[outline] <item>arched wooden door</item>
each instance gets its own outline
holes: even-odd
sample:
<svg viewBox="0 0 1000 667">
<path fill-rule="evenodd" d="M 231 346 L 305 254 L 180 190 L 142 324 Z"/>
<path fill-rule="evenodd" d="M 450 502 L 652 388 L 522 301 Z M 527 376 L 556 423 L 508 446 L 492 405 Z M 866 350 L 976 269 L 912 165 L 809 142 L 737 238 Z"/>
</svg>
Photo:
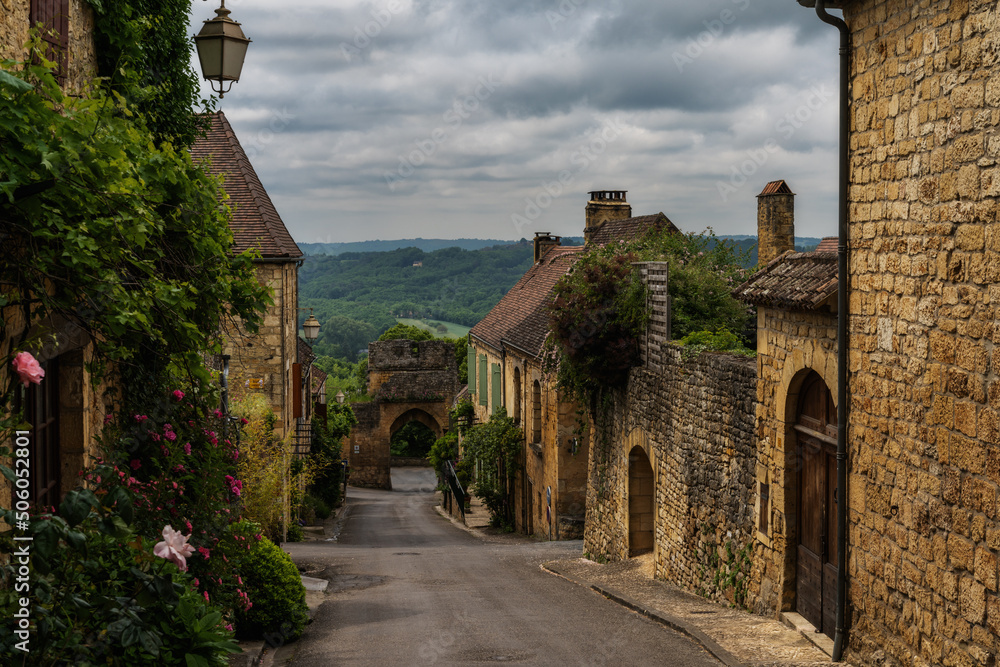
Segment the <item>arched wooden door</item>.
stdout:
<svg viewBox="0 0 1000 667">
<path fill-rule="evenodd" d="M 641 447 L 635 446 L 629 454 L 629 557 L 651 552 L 654 547 L 653 527 L 654 523 L 654 475 L 648 456 Z"/>
<path fill-rule="evenodd" d="M 812 371 L 802 385 L 795 428 L 797 444 L 798 478 L 798 530 L 796 588 L 796 606 L 799 613 L 819 630 L 832 637 L 835 629 L 837 564 L 836 519 L 837 510 L 836 473 L 836 411 L 830 391 L 820 376 Z"/>
</svg>

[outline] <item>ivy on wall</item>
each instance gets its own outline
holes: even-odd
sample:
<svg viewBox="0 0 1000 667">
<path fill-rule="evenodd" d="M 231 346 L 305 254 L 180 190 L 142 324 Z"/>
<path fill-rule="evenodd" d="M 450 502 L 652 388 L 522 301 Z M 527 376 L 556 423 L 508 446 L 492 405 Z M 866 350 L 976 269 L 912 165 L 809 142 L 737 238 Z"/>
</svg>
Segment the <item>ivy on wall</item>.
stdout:
<svg viewBox="0 0 1000 667">
<path fill-rule="evenodd" d="M 98 73 L 107 89 L 122 96 L 133 111 L 142 118 L 157 141 L 169 141 L 178 146 L 188 147 L 203 129 L 192 109 L 215 110 L 215 97 L 203 101 L 200 97 L 199 75 L 191 68 L 192 39 L 188 32 L 188 23 L 191 6 L 190 0 L 87 0 L 95 14 L 95 43 L 98 60 Z"/>
</svg>

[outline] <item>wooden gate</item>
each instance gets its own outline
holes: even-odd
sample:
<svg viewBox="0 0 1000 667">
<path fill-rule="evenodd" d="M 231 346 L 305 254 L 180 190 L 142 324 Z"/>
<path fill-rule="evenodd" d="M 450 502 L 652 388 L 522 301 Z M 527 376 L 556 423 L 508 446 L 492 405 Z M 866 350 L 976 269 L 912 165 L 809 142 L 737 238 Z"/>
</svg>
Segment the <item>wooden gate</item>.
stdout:
<svg viewBox="0 0 1000 667">
<path fill-rule="evenodd" d="M 836 469 L 836 411 L 830 391 L 818 374 L 811 372 L 803 384 L 796 425 L 798 472 L 798 531 L 796 586 L 796 610 L 820 631 L 832 637 L 835 629 L 837 574 L 836 518 L 837 512 Z"/>
</svg>

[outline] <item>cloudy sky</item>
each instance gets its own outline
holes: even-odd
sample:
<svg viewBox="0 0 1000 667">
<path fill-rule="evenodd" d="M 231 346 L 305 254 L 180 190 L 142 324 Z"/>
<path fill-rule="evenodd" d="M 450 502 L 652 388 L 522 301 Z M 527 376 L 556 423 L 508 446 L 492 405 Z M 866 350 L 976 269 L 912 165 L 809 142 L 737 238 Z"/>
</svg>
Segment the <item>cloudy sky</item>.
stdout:
<svg viewBox="0 0 1000 667">
<path fill-rule="evenodd" d="M 404 238 L 531 238 L 536 231 L 582 236 L 584 209 L 590 190 L 627 190 L 634 216 L 662 211 L 686 232 L 713 228 L 717 234 L 755 234 L 756 195 L 769 180 L 785 178 L 796 193 L 797 236 L 820 236 L 836 234 L 837 31 L 790 0 L 295 0 L 227 0 L 227 6 L 252 40 L 241 80 L 220 103 L 293 236 L 302 243 Z M 192 33 L 213 13 L 218 1 L 193 2 Z"/>
</svg>

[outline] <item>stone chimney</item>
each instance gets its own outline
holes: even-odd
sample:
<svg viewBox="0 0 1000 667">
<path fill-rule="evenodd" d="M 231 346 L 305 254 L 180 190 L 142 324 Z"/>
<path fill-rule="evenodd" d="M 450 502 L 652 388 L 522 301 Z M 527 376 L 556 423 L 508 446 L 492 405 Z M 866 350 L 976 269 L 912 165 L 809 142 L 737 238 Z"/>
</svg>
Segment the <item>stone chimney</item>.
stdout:
<svg viewBox="0 0 1000 667">
<path fill-rule="evenodd" d="M 758 196 L 758 262 L 765 265 L 788 250 L 794 250 L 794 194 L 784 180 L 769 182 Z"/>
<path fill-rule="evenodd" d="M 551 248 L 558 247 L 561 243 L 561 237 L 557 236 L 553 236 L 548 232 L 536 232 L 534 240 L 534 262 L 538 263 Z"/>
<path fill-rule="evenodd" d="M 631 218 L 631 207 L 626 200 L 626 191 L 591 191 L 590 200 L 586 207 L 586 223 L 584 231 L 585 242 L 589 243 L 594 233 L 602 227 L 607 221 Z"/>
</svg>

